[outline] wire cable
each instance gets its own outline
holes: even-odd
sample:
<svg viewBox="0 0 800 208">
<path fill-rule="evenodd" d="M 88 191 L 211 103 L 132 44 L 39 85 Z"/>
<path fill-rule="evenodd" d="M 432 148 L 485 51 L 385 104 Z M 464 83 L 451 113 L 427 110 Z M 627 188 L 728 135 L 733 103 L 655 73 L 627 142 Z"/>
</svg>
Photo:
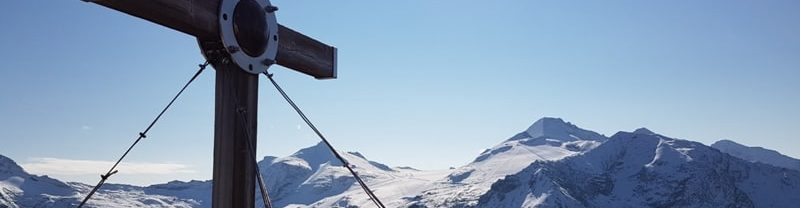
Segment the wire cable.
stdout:
<svg viewBox="0 0 800 208">
<path fill-rule="evenodd" d="M 245 140 L 249 155 L 254 161 L 257 182 L 259 183 L 259 187 L 264 205 L 265 208 L 272 208 L 271 200 L 264 180 L 259 168 L 255 152 L 256 152 L 255 146 L 252 144 L 250 130 L 250 123 L 246 116 L 246 112 L 243 107 L 240 103 L 235 93 L 230 93 L 233 98 L 234 104 L 238 113 L 244 132 L 246 136 Z M 232 92 L 237 92 L 235 84 L 232 87 Z"/>
<path fill-rule="evenodd" d="M 241 113 L 239 115 L 240 119 L 244 125 L 242 125 L 245 130 L 245 134 L 247 134 L 246 142 L 248 150 L 255 163 L 255 169 L 257 177 L 256 178 L 259 184 L 259 187 L 264 205 L 265 208 L 272 208 L 271 200 L 264 180 L 259 168 L 258 165 L 257 159 L 255 155 L 255 150 L 254 146 L 251 141 L 249 130 L 249 122 L 245 116 L 245 111 L 239 107 L 238 111 Z"/>
<path fill-rule="evenodd" d="M 340 160 L 345 168 L 347 168 L 354 177 L 373 203 L 380 208 L 386 208 L 383 204 L 374 193 L 351 167 L 349 163 L 342 157 L 328 141 L 321 132 L 317 129 L 306 115 L 302 111 L 292 100 L 287 94 L 278 84 L 273 78 L 273 74 L 270 74 L 265 72 L 264 73 L 274 86 L 279 92 L 283 97 L 294 109 L 305 122 L 317 135 L 326 145 L 338 160 Z"/>
<path fill-rule="evenodd" d="M 146 138 L 146 135 L 149 131 L 176 100 L 185 90 L 204 70 L 209 64 L 207 60 L 205 63 L 198 65 L 199 69 L 191 78 L 172 99 L 162 110 L 149 125 L 148 125 L 146 129 L 138 134 L 138 138 L 132 143 L 124 153 L 108 171 L 107 173 L 100 176 L 101 179 L 96 186 L 88 193 L 77 207 L 80 208 L 94 195 L 105 182 L 109 177 L 117 173 L 119 171 L 116 168 L 132 149 L 137 144 L 142 140 L 140 139 Z"/>
</svg>

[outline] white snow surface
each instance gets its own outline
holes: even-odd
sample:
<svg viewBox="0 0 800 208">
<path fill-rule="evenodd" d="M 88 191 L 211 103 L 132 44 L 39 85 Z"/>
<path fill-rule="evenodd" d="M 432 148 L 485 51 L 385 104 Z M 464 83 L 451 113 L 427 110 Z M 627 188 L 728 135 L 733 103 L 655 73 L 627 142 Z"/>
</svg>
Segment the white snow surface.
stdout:
<svg viewBox="0 0 800 208">
<path fill-rule="evenodd" d="M 75 207 L 91 188 L 89 185 L 77 183 L 66 183 L 44 176 L 31 175 L 26 172 L 12 160 L 0 155 L 0 207 L 9 207 L 14 208 L 23 207 Z M 169 196 L 147 193 L 138 187 L 123 185 L 107 184 L 104 188 L 97 192 L 92 201 L 88 202 L 85 207 L 193 207 L 198 205 L 196 201 Z"/>
<path fill-rule="evenodd" d="M 543 118 L 537 121 L 526 130 L 482 153 L 472 162 L 456 169 L 447 177 L 437 181 L 427 190 L 414 198 L 409 199 L 407 206 L 434 207 L 452 207 L 473 206 L 477 205 L 479 197 L 490 189 L 492 183 L 508 175 L 517 173 L 536 161 L 552 161 L 590 150 L 605 141 L 607 137 L 594 132 L 582 129 L 559 118 Z"/>
<path fill-rule="evenodd" d="M 800 172 L 758 163 L 752 163 L 722 153 L 700 143 L 670 138 L 649 132 L 640 131 L 635 133 L 620 132 L 613 136 L 605 143 L 587 152 L 557 161 L 539 161 L 520 172 L 506 177 L 491 186 L 491 190 L 481 197 L 477 207 L 796 207 L 800 201 Z"/>
<path fill-rule="evenodd" d="M 277 207 L 345 207 L 349 206 L 368 207 L 374 206 L 346 168 L 341 165 L 324 145 L 321 143 L 315 146 L 303 149 L 292 155 L 284 158 L 279 158 L 268 164 L 263 162 L 261 166 L 268 183 L 273 204 Z M 433 171 L 422 171 L 409 168 L 392 168 L 383 164 L 368 160 L 358 152 L 339 152 L 351 165 L 381 200 L 386 205 L 390 207 L 401 206 L 404 202 L 402 198 L 418 194 L 434 180 L 441 178 L 450 172 L 449 170 Z"/>
<path fill-rule="evenodd" d="M 727 145 L 726 149 L 715 144 L 722 152 L 699 143 L 662 136 L 644 128 L 631 132 L 620 132 L 610 138 L 581 128 L 557 118 L 542 118 L 520 133 L 483 152 L 469 164 L 449 170 L 419 170 L 408 167 L 392 167 L 369 160 L 358 152 L 339 152 L 352 166 L 387 207 L 793 207 L 800 203 L 800 172 L 791 169 L 775 167 L 790 161 L 777 152 Z M 285 157 L 264 157 L 259 163 L 275 207 L 375 207 L 350 174 L 321 142 Z M 44 176 L 30 175 L 9 158 L 0 156 L 0 207 L 74 207 L 92 187 L 81 183 L 66 183 Z M 211 181 L 175 181 L 144 187 L 119 184 L 105 184 L 86 207 L 197 207 L 206 208 L 211 206 Z M 262 207 L 260 195 L 256 194 L 256 207 Z"/>
<path fill-rule="evenodd" d="M 258 164 L 266 180 L 272 202 L 274 207 L 369 207 L 373 206 L 347 169 L 341 166 L 327 147 L 321 143 L 301 150 L 284 158 L 266 157 Z M 80 183 L 65 183 L 43 176 L 30 175 L 10 159 L 0 155 L 0 207 L 75 207 L 92 186 Z M 188 182 L 174 181 L 164 184 L 159 184 L 145 187 L 117 184 L 105 184 L 84 207 L 200 207 L 204 208 L 211 207 L 211 181 L 192 181 Z M 444 178 L 451 170 L 423 171 L 407 167 L 401 168 L 392 168 L 377 162 L 367 160 L 364 156 L 356 152 L 339 152 L 388 207 L 398 207 L 405 203 L 404 198 L 417 195 L 434 180 Z M 259 194 L 257 193 L 256 207 L 263 207 Z"/>
</svg>

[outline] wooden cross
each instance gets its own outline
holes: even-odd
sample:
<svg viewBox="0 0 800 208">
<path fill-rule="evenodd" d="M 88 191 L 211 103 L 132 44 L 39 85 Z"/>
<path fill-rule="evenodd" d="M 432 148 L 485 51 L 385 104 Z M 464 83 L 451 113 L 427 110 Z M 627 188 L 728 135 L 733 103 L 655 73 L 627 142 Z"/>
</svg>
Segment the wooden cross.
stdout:
<svg viewBox="0 0 800 208">
<path fill-rule="evenodd" d="M 320 42 L 275 22 L 275 12 L 277 8 L 271 5 L 267 0 L 85 0 L 153 22 L 196 37 L 203 53 L 216 70 L 214 153 L 212 207 L 218 208 L 237 207 L 254 207 L 256 159 L 249 155 L 246 141 L 249 137 L 251 145 L 256 143 L 256 131 L 258 74 L 265 72 L 270 65 L 277 64 L 320 79 L 329 79 L 336 78 L 336 48 Z M 239 118 L 242 109 L 246 114 L 247 126 Z"/>
</svg>

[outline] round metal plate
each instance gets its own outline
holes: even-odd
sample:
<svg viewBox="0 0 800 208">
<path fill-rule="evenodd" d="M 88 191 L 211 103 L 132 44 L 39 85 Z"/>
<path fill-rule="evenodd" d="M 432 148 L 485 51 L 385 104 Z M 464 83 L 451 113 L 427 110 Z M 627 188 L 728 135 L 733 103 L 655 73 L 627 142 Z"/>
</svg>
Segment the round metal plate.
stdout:
<svg viewBox="0 0 800 208">
<path fill-rule="evenodd" d="M 220 34 L 223 45 L 227 50 L 234 62 L 245 71 L 254 74 L 258 74 L 266 72 L 269 67 L 273 64 L 277 54 L 278 44 L 278 26 L 274 12 L 268 12 L 264 9 L 272 6 L 268 0 L 254 0 L 259 4 L 261 11 L 265 12 L 265 19 L 266 25 L 264 33 L 266 35 L 265 50 L 260 54 L 249 54 L 242 50 L 244 46 L 240 46 L 240 41 L 237 41 L 234 25 L 234 12 L 240 0 L 222 0 L 219 17 L 220 27 Z M 244 1 L 252 1 L 250 0 L 241 0 Z"/>
</svg>

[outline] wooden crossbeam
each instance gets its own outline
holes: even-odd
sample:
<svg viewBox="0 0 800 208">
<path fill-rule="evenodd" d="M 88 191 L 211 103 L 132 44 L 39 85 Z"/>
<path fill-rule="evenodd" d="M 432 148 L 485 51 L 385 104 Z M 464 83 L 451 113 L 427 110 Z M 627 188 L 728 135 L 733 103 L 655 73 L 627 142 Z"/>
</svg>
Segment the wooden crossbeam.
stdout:
<svg viewBox="0 0 800 208">
<path fill-rule="evenodd" d="M 200 40 L 219 40 L 219 28 L 218 15 L 221 0 L 149 0 L 145 1 L 137 0 L 86 0 L 94 3 L 153 22 L 160 25 L 191 35 Z M 277 64 L 320 79 L 327 79 L 336 78 L 336 48 L 321 42 L 282 25 L 279 25 L 279 34 L 280 38 L 276 60 Z"/>
</svg>

